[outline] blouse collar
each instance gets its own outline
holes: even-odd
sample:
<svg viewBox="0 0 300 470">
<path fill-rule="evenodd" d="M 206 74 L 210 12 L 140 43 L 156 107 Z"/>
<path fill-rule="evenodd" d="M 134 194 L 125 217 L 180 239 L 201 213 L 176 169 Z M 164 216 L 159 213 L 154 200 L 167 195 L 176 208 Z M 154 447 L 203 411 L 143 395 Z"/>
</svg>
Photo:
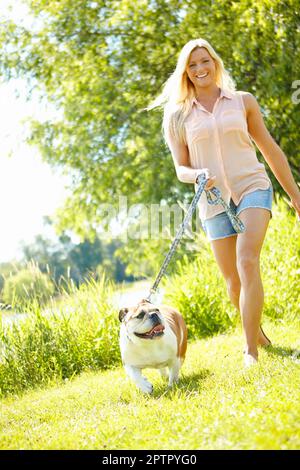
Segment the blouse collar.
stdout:
<svg viewBox="0 0 300 470">
<path fill-rule="evenodd" d="M 232 99 L 233 95 L 229 90 L 225 90 L 224 88 L 220 88 L 221 90 L 221 91 L 220 95 L 218 99 L 220 99 L 224 97 L 228 99 Z M 192 100 L 192 103 L 198 105 L 202 105 L 197 100 L 195 96 Z"/>
</svg>

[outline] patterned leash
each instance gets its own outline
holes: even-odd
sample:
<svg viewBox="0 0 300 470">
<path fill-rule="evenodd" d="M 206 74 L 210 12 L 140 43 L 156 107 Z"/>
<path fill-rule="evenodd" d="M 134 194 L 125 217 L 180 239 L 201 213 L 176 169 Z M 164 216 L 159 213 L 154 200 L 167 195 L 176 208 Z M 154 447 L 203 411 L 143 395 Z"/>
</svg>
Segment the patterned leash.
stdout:
<svg viewBox="0 0 300 470">
<path fill-rule="evenodd" d="M 159 283 L 166 270 L 169 263 L 181 239 L 185 229 L 192 216 L 206 184 L 207 180 L 204 174 L 200 174 L 197 179 L 198 189 L 195 195 L 182 223 L 178 230 L 174 240 L 158 274 L 153 285 L 150 289 L 149 295 L 145 298 L 149 302 L 151 302 L 150 298 L 156 291 Z M 205 190 L 207 200 L 210 205 L 214 205 L 221 204 L 225 210 L 236 232 L 241 233 L 245 231 L 245 227 L 241 220 L 234 213 L 221 196 L 220 190 L 214 187 L 210 190 Z M 213 200 L 211 193 L 217 198 Z"/>
</svg>

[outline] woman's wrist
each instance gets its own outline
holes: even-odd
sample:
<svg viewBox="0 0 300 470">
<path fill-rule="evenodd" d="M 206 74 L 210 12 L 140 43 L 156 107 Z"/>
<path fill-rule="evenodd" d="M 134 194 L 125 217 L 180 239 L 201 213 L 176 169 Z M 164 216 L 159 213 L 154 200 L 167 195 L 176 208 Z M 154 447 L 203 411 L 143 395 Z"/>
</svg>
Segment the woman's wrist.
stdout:
<svg viewBox="0 0 300 470">
<path fill-rule="evenodd" d="M 198 184 L 200 183 L 197 181 L 199 176 L 203 174 L 205 174 L 205 170 L 203 169 L 198 169 L 195 174 L 195 183 Z"/>
<path fill-rule="evenodd" d="M 300 203 L 300 191 L 296 192 L 298 193 L 289 194 L 289 196 L 292 202 L 295 202 Z"/>
<path fill-rule="evenodd" d="M 300 190 L 296 182 L 294 180 L 293 184 L 294 183 L 291 191 L 288 192 L 288 196 L 289 196 L 291 200 L 299 200 L 300 196 Z"/>
</svg>

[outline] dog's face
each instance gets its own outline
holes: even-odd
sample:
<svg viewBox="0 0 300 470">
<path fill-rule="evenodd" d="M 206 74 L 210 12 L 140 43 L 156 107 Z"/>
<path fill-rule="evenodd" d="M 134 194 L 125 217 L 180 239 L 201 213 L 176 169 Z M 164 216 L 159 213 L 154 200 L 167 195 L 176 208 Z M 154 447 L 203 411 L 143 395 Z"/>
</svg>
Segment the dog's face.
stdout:
<svg viewBox="0 0 300 470">
<path fill-rule="evenodd" d="M 124 323 L 129 338 L 139 338 L 143 340 L 151 340 L 159 338 L 163 336 L 165 327 L 164 319 L 158 308 L 147 300 L 143 300 L 135 307 L 120 309 L 119 314 L 119 320 Z"/>
</svg>

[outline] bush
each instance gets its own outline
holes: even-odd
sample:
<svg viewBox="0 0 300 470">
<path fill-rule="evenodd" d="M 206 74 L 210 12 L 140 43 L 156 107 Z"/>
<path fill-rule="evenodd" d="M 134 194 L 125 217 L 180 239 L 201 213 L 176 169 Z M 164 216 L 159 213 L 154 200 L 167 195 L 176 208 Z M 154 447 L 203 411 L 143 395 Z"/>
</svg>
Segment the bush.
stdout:
<svg viewBox="0 0 300 470">
<path fill-rule="evenodd" d="M 172 305 L 178 309 L 183 315 L 187 325 L 189 338 L 199 338 L 225 331 L 236 323 L 236 315 L 233 307 L 229 301 L 225 285 L 218 270 L 212 254 L 207 244 L 203 243 L 199 249 L 201 254 L 193 263 L 189 262 L 189 256 L 185 255 L 181 261 L 177 261 L 174 270 L 178 272 L 164 284 L 166 303 Z"/>
<path fill-rule="evenodd" d="M 40 384 L 47 384 L 53 380 L 63 380 L 68 379 L 84 370 L 111 367 L 120 361 L 120 356 L 118 340 L 119 324 L 116 308 L 111 304 L 112 288 L 103 278 L 97 283 L 92 279 L 78 288 L 73 286 L 73 293 L 68 293 L 58 307 L 54 305 L 45 312 L 41 312 L 40 305 L 32 300 L 31 313 L 15 323 L 0 330 L 0 338 L 2 345 L 0 365 L 0 395 L 17 393 L 29 387 Z"/>
<path fill-rule="evenodd" d="M 22 311 L 26 311 L 31 304 L 33 300 L 38 301 L 39 305 L 43 305 L 48 301 L 54 293 L 55 288 L 54 285 L 47 275 L 42 273 L 36 265 L 33 262 L 28 264 L 27 268 L 22 269 L 15 274 L 5 279 L 5 282 L 2 295 L 3 300 L 6 304 L 10 304 L 15 310 Z"/>
<path fill-rule="evenodd" d="M 286 204 L 283 200 L 279 200 L 274 206 L 273 215 L 263 249 L 262 258 L 262 274 L 265 291 L 265 304 L 264 313 L 272 318 L 281 318 L 290 321 L 299 320 L 300 306 L 300 223 L 296 219 L 294 211 L 288 210 Z"/>
</svg>

